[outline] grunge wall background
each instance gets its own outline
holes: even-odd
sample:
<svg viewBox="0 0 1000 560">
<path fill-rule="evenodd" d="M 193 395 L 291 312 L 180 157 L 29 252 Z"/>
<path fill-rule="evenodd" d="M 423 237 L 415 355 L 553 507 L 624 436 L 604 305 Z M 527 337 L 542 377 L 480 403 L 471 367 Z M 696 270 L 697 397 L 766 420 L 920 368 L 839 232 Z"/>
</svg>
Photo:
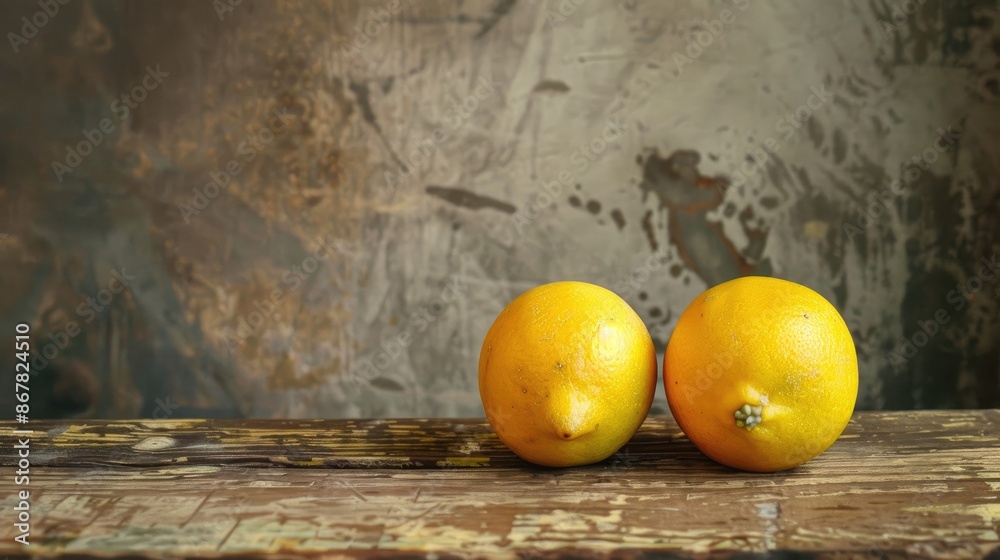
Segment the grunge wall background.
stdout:
<svg viewBox="0 0 1000 560">
<path fill-rule="evenodd" d="M 482 1 L 150 2 L 71 0 L 66 3 L 21 1 L 0 4 L 0 23 L 8 41 L 0 51 L 0 291 L 0 318 L 11 338 L 17 321 L 30 322 L 34 336 L 33 417 L 233 416 L 480 416 L 475 368 L 482 336 L 504 304 L 528 287 L 558 279 L 580 279 L 616 289 L 645 319 L 661 352 L 681 311 L 705 287 L 744 274 L 776 275 L 809 285 L 835 302 L 853 331 L 862 365 L 861 409 L 1000 407 L 998 164 L 1000 160 L 1000 34 L 996 1 L 844 2 L 773 3 L 761 0 L 569 2 Z M 666 410 L 661 388 L 654 411 Z"/>
</svg>

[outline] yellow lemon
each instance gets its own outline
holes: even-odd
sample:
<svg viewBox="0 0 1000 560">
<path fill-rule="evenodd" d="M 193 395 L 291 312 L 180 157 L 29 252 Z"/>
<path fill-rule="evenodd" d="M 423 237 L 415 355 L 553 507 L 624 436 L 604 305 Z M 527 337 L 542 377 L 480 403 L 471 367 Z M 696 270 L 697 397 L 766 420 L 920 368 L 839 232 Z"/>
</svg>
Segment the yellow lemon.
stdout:
<svg viewBox="0 0 1000 560">
<path fill-rule="evenodd" d="M 625 301 L 605 288 L 581 282 L 556 282 L 531 289 L 519 296 L 503 310 L 486 335 L 480 355 L 478 371 L 479 390 L 487 418 L 500 439 L 522 459 L 544 466 L 572 466 L 597 462 L 612 455 L 631 438 L 648 413 L 656 386 L 657 366 L 655 349 L 645 324 Z"/>
<path fill-rule="evenodd" d="M 700 450 L 715 461 L 734 468 L 751 471 L 772 472 L 795 467 L 822 453 L 840 436 L 853 414 L 858 388 L 858 367 L 855 347 L 847 325 L 832 304 L 811 289 L 792 282 L 766 277 L 744 277 L 715 286 L 697 297 L 682 314 L 669 341 L 664 360 L 664 382 L 670 408 L 681 429 Z"/>
</svg>

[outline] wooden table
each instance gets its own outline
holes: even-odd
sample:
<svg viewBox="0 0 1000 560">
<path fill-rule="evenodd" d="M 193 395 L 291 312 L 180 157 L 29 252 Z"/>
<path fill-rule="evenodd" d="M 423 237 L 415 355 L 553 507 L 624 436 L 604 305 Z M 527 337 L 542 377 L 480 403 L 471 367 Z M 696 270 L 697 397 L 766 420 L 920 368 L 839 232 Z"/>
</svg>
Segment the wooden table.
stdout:
<svg viewBox="0 0 1000 560">
<path fill-rule="evenodd" d="M 30 445 L 30 485 L 14 486 L 12 423 L 0 427 L 4 472 L 0 554 L 17 558 L 30 552 L 47 557 L 261 556 L 268 552 L 284 558 L 355 556 L 434 558 L 498 556 L 531 559 L 562 557 L 748 557 L 737 551 L 769 552 L 783 558 L 916 557 L 1000 557 L 1000 410 L 857 414 L 842 438 L 822 456 L 793 471 L 773 474 L 742 473 L 719 466 L 698 453 L 669 418 L 651 417 L 627 446 L 603 464 L 567 469 L 536 468 L 507 451 L 483 420 L 229 420 L 34 422 Z M 30 489 L 30 548 L 14 543 L 14 491 Z"/>
</svg>

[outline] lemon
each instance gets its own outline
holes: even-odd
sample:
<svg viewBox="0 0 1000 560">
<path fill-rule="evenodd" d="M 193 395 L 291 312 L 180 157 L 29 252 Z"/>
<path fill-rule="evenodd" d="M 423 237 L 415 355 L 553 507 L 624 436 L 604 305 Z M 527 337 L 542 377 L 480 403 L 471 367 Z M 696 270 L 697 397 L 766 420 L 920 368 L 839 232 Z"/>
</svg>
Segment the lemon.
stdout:
<svg viewBox="0 0 1000 560">
<path fill-rule="evenodd" d="M 643 321 L 625 301 L 605 288 L 586 283 L 568 281 L 541 285 L 520 295 L 503 310 L 486 335 L 480 355 L 478 373 L 480 395 L 488 420 L 500 439 L 519 457 L 540 465 L 561 467 L 588 464 L 610 457 L 633 436 L 649 412 L 656 385 L 657 365 L 655 348 Z"/>
<path fill-rule="evenodd" d="M 815 291 L 796 283 L 768 277 L 744 277 L 715 286 L 697 297 L 682 314 L 669 341 L 664 360 L 664 382 L 670 408 L 681 429 L 702 452 L 719 463 L 742 470 L 768 472 L 790 469 L 816 457 L 836 441 L 850 420 L 856 401 L 859 381 L 857 357 L 850 331 L 835 307 Z"/>
</svg>

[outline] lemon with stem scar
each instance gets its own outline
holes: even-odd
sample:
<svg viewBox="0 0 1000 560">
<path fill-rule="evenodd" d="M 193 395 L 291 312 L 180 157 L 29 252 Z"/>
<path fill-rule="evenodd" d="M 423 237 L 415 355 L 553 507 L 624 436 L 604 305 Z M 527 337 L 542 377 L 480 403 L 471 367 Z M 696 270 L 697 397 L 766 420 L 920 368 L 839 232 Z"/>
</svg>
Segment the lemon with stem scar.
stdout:
<svg viewBox="0 0 1000 560">
<path fill-rule="evenodd" d="M 854 410 L 858 387 L 858 368 L 855 348 L 849 329 L 833 305 L 813 290 L 792 282 L 766 277 L 744 277 L 715 286 L 697 297 L 682 314 L 669 341 L 664 358 L 664 383 L 670 408 L 681 429 L 700 450 L 715 461 L 734 468 L 751 471 L 770 472 L 794 468 L 825 451 L 842 434 Z"/>
</svg>

